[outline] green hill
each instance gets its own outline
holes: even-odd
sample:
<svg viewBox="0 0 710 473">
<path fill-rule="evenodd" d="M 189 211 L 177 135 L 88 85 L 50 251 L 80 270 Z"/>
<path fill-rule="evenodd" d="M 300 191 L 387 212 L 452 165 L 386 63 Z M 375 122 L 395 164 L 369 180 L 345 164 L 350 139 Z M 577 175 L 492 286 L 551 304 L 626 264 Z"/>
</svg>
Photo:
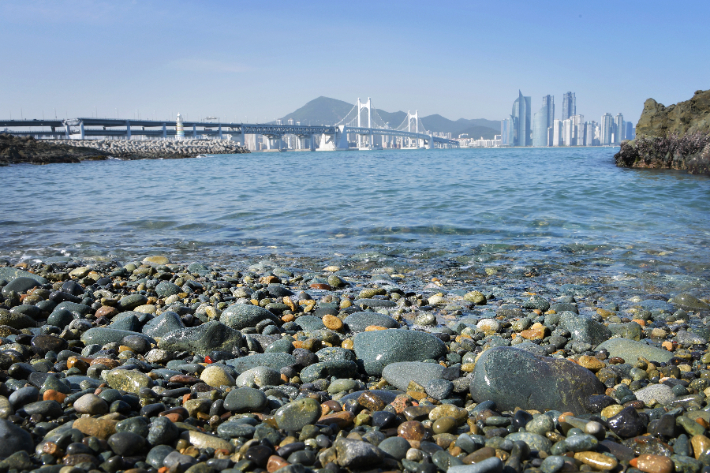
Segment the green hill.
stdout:
<svg viewBox="0 0 710 473">
<path fill-rule="evenodd" d="M 489 127 L 483 126 L 475 125 L 461 130 L 452 135 L 453 138 L 457 138 L 463 134 L 468 134 L 468 138 L 478 139 L 482 138 L 487 139 L 493 139 L 495 135 L 501 135 L 500 129 L 494 129 Z"/>
<path fill-rule="evenodd" d="M 344 101 L 321 96 L 309 102 L 295 111 L 281 118 L 284 123 L 291 119 L 306 125 L 330 125 L 339 122 L 355 106 Z M 495 134 L 500 134 L 500 121 L 481 119 L 459 119 L 455 121 L 450 120 L 438 114 L 419 118 L 427 130 L 437 132 L 450 132 L 454 138 L 463 133 L 467 133 L 471 136 L 477 138 L 483 137 L 489 140 Z M 379 115 L 390 127 L 397 128 L 405 119 L 407 114 L 403 111 L 389 112 L 377 109 Z"/>
<path fill-rule="evenodd" d="M 287 123 L 287 120 L 291 119 L 304 125 L 331 125 L 338 122 L 353 108 L 353 104 L 349 104 L 343 101 L 321 96 L 309 102 L 302 107 L 282 118 L 283 123 Z"/>
</svg>

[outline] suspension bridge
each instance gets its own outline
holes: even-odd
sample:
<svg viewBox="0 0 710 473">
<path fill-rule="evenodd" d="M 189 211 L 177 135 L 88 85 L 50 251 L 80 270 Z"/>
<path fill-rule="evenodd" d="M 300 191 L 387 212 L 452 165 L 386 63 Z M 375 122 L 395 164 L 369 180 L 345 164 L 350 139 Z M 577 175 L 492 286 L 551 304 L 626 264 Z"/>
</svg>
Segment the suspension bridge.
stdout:
<svg viewBox="0 0 710 473">
<path fill-rule="evenodd" d="M 425 128 L 417 113 L 408 112 L 404 120 L 397 127 L 392 127 L 382 119 L 369 98 L 365 103 L 358 98 L 357 103 L 340 121 L 332 125 L 303 125 L 299 123 L 267 123 L 261 124 L 197 121 L 186 121 L 182 124 L 185 138 L 200 139 L 229 139 L 238 141 L 247 147 L 249 136 L 253 141 L 262 136 L 266 150 L 282 151 L 287 149 L 319 151 L 340 150 L 369 150 L 387 148 L 446 148 L 459 146 L 458 141 L 438 136 Z M 74 118 L 62 120 L 57 119 L 51 120 L 0 120 L 0 132 L 46 139 L 180 139 L 176 122 L 160 120 L 139 120 L 100 118 Z"/>
</svg>

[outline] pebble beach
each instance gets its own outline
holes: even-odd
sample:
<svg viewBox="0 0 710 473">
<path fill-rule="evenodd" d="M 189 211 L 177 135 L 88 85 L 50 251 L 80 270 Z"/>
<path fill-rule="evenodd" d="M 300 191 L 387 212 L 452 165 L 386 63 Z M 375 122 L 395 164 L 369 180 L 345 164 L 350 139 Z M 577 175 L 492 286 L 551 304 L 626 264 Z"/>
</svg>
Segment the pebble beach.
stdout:
<svg viewBox="0 0 710 473">
<path fill-rule="evenodd" d="M 74 472 L 172 472 L 303 471 L 520 472 L 624 471 L 700 473 L 710 465 L 708 382 L 710 305 L 689 293 L 667 294 L 622 291 L 598 280 L 585 280 L 572 273 L 535 268 L 474 274 L 464 269 L 417 270 L 343 261 L 340 267 L 317 260 L 266 258 L 228 263 L 173 263 L 168 256 L 156 255 L 126 262 L 94 258 L 0 266 L 1 308 L 0 458 L 2 471 Z"/>
</svg>

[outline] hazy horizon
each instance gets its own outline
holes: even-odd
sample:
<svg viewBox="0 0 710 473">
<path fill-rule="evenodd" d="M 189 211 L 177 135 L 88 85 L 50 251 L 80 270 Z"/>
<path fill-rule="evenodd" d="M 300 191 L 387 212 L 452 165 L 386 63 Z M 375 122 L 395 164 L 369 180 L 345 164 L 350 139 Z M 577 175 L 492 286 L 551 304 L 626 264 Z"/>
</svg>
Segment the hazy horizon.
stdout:
<svg viewBox="0 0 710 473">
<path fill-rule="evenodd" d="M 355 8 L 330 2 L 235 4 L 231 2 L 113 2 L 88 0 L 32 2 L 9 0 L 0 3 L 0 38 L 5 46 L 5 65 L 0 76 L 0 118 L 29 118 L 77 116 L 171 118 L 178 112 L 192 120 L 210 115 L 225 121 L 270 121 L 284 116 L 321 95 L 353 103 L 371 96 L 375 108 L 390 112 L 418 110 L 421 117 L 437 113 L 451 120 L 481 118 L 496 120 L 506 118 L 519 91 L 532 98 L 533 113 L 540 108 L 542 95 L 554 95 L 558 117 L 563 92 L 576 92 L 578 113 L 595 122 L 606 112 L 636 123 L 647 98 L 651 97 L 667 105 L 689 99 L 697 89 L 707 89 L 710 67 L 704 47 L 710 43 L 710 33 L 704 25 L 710 4 L 684 1 L 682 7 L 638 2 L 599 2 L 592 4 L 508 1 L 504 3 L 450 2 L 439 5 L 419 1 L 378 3 L 364 0 Z"/>
</svg>

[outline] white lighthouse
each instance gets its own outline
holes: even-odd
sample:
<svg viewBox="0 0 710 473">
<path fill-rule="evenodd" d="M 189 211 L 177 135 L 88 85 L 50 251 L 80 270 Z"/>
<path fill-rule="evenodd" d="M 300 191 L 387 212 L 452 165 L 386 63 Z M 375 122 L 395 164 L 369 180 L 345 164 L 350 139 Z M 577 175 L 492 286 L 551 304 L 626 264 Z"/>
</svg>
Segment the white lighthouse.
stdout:
<svg viewBox="0 0 710 473">
<path fill-rule="evenodd" d="M 184 130 L 182 117 L 181 117 L 180 113 L 177 114 L 176 127 L 176 139 L 179 140 L 183 140 L 184 138 Z"/>
</svg>

